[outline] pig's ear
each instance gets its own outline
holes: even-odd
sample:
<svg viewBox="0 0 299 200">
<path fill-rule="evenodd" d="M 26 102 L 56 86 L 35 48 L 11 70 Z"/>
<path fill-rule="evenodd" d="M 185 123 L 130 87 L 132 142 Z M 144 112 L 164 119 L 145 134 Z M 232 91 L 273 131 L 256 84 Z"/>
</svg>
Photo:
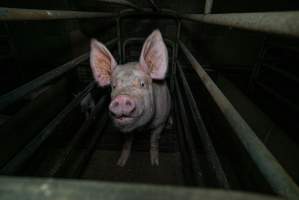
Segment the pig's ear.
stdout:
<svg viewBox="0 0 299 200">
<path fill-rule="evenodd" d="M 139 62 L 142 69 L 147 73 L 149 73 L 153 80 L 154 79 L 160 80 L 164 79 L 167 71 L 168 63 L 168 55 L 167 48 L 164 42 L 161 34 L 159 30 L 155 30 L 146 40 L 143 45 Z"/>
<path fill-rule="evenodd" d="M 91 43 L 90 64 L 94 78 L 101 87 L 107 86 L 110 85 L 112 72 L 115 68 L 117 64 L 115 60 L 108 49 L 101 43 L 95 39 L 91 39 Z"/>
</svg>

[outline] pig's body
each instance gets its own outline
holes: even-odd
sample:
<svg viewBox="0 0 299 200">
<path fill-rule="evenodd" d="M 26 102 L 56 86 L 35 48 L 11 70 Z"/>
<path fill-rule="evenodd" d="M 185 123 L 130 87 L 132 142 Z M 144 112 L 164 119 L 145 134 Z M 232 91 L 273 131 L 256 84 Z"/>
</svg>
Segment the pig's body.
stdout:
<svg viewBox="0 0 299 200">
<path fill-rule="evenodd" d="M 131 132 L 140 129 L 147 129 L 151 131 L 150 152 L 151 163 L 154 165 L 159 165 L 159 141 L 160 135 L 166 123 L 170 112 L 171 102 L 170 94 L 165 80 L 168 64 L 168 56 L 167 49 L 164 43 L 160 32 L 156 30 L 147 38 L 143 46 L 139 62 L 133 62 L 122 65 L 118 65 L 109 51 L 105 46 L 96 40 L 92 40 L 91 47 L 91 67 L 95 79 L 101 87 L 111 85 L 112 90 L 111 95 L 111 102 L 109 106 L 111 117 L 115 125 L 120 131 L 125 133 L 126 138 L 121 155 L 118 161 L 118 165 L 124 166 L 130 154 L 133 138 Z"/>
</svg>

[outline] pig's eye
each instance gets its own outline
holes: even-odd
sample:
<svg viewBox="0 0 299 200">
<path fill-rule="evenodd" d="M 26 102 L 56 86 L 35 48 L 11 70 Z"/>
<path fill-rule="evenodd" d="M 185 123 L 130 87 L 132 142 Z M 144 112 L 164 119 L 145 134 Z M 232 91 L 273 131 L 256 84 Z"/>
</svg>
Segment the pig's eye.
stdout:
<svg viewBox="0 0 299 200">
<path fill-rule="evenodd" d="M 144 81 L 141 81 L 140 84 L 141 87 L 144 87 L 145 85 Z"/>
<path fill-rule="evenodd" d="M 112 84 L 112 88 L 115 89 L 116 88 L 116 84 Z"/>
</svg>

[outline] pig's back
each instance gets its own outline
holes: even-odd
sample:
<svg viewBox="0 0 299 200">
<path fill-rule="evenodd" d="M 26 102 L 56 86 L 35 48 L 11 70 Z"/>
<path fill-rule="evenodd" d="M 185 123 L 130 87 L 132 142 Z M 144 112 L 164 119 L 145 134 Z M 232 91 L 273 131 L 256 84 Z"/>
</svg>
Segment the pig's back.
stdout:
<svg viewBox="0 0 299 200">
<path fill-rule="evenodd" d="M 153 92 L 155 103 L 155 112 L 150 128 L 155 128 L 164 123 L 168 120 L 168 117 L 170 113 L 171 105 L 171 98 L 169 90 L 167 85 L 165 81 L 161 82 L 158 83 L 154 82 L 153 83 Z"/>
</svg>

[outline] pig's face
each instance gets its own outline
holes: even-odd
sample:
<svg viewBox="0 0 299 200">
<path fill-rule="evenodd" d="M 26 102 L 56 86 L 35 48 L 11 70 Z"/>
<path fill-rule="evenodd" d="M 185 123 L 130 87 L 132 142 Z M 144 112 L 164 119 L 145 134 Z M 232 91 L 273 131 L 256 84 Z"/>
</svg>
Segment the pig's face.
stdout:
<svg viewBox="0 0 299 200">
<path fill-rule="evenodd" d="M 111 102 L 109 106 L 110 113 L 115 125 L 123 132 L 129 132 L 150 122 L 154 114 L 155 110 L 152 83 L 153 79 L 161 80 L 164 79 L 167 69 L 168 59 L 167 50 L 160 32 L 156 30 L 147 38 L 143 46 L 139 62 L 129 63 L 122 65 L 118 65 L 107 48 L 102 44 L 96 40 L 92 40 L 91 47 L 91 65 L 93 73 L 95 79 L 102 87 L 110 85 L 112 89 L 111 96 Z"/>
</svg>

